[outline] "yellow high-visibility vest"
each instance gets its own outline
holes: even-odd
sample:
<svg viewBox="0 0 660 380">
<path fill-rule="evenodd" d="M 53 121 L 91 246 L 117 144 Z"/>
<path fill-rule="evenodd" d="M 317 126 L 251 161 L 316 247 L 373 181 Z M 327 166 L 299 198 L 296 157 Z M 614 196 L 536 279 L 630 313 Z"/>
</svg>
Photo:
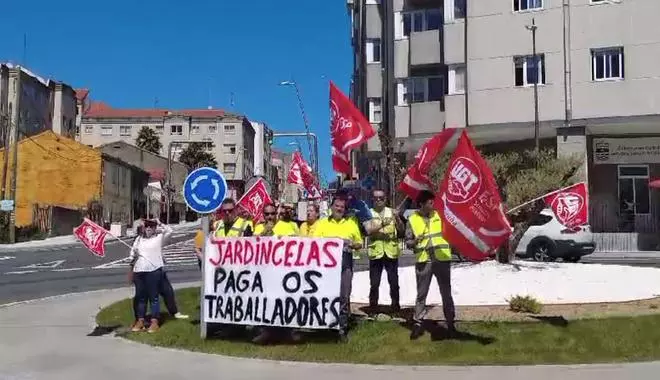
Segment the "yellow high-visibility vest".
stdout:
<svg viewBox="0 0 660 380">
<path fill-rule="evenodd" d="M 397 238 L 396 224 L 395 223 L 393 210 L 387 206 L 380 214 L 373 209 L 371 209 L 372 221 L 383 226 L 380 230 L 380 232 L 389 236 L 385 239 L 374 239 L 369 236 L 369 259 L 379 259 L 385 256 L 392 259 L 398 258 L 400 254 L 400 250 Z M 383 219 L 389 219 L 388 224 L 383 224 Z"/>
<path fill-rule="evenodd" d="M 273 227 L 272 232 L 274 236 L 295 236 L 299 235 L 299 230 L 297 224 L 294 222 L 277 221 Z M 254 235 L 259 236 L 263 235 L 265 228 L 265 223 L 261 223 L 254 227 Z"/>
<path fill-rule="evenodd" d="M 240 217 L 238 217 L 234 222 L 232 226 L 229 230 L 227 234 L 225 235 L 224 221 L 222 220 L 216 221 L 214 224 L 214 235 L 216 238 L 229 237 L 242 237 L 246 229 L 250 224 L 250 222 Z"/>
<path fill-rule="evenodd" d="M 414 250 L 418 263 L 431 261 L 430 252 L 433 251 L 435 258 L 439 261 L 452 261 L 451 250 L 449 245 L 442 235 L 442 223 L 439 214 L 435 210 L 427 220 L 417 212 L 413 213 L 409 219 L 410 226 L 415 237 L 420 239 Z"/>
</svg>

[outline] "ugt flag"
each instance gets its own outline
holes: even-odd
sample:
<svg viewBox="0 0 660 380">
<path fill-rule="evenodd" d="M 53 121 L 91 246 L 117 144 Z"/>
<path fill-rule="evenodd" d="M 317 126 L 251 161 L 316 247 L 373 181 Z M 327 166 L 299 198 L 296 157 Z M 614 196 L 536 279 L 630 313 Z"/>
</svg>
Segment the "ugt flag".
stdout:
<svg viewBox="0 0 660 380">
<path fill-rule="evenodd" d="M 83 223 L 79 226 L 73 229 L 74 236 L 94 255 L 101 258 L 105 257 L 104 246 L 106 236 L 108 232 L 103 228 L 87 218 L 84 218 Z"/>
<path fill-rule="evenodd" d="M 419 192 L 423 190 L 431 190 L 433 185 L 428 177 L 428 174 L 432 165 L 454 135 L 457 129 L 453 128 L 449 128 L 442 131 L 424 143 L 415 157 L 415 162 L 409 168 L 406 175 L 400 184 L 399 189 L 412 199 L 417 199 Z"/>
<path fill-rule="evenodd" d="M 335 86 L 333 82 L 330 82 L 330 93 L 329 100 L 331 120 L 332 159 L 333 165 L 333 169 L 337 172 L 351 175 L 350 160 L 350 154 L 351 150 L 363 144 L 376 134 L 371 124 L 357 108 L 346 95 L 345 95 Z"/>
<path fill-rule="evenodd" d="M 543 197 L 546 206 L 551 208 L 557 219 L 560 223 L 569 229 L 584 225 L 588 223 L 588 194 L 585 182 L 582 182 L 550 193 Z"/>
<path fill-rule="evenodd" d="M 253 184 L 237 202 L 237 206 L 244 210 L 252 217 L 254 222 L 256 223 L 261 221 L 263 217 L 263 207 L 267 204 L 272 203 L 272 200 L 266 188 L 263 178 L 261 178 Z"/>
<path fill-rule="evenodd" d="M 435 206 L 441 216 L 443 224 L 443 237 L 464 256 L 472 260 L 478 261 L 487 259 L 490 254 L 507 242 L 511 234 L 511 227 L 502 209 L 503 207 L 498 187 L 491 170 L 472 144 L 466 132 L 462 131 L 458 145 L 451 158 L 446 173 L 436 197 Z"/>
</svg>

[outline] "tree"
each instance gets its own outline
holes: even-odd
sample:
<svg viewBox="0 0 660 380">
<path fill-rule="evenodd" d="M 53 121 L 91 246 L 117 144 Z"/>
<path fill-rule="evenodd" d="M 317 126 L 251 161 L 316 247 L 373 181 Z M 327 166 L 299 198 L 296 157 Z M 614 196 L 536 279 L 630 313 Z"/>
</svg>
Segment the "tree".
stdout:
<svg viewBox="0 0 660 380">
<path fill-rule="evenodd" d="M 518 152 L 514 151 L 503 153 L 486 154 L 482 153 L 492 171 L 501 193 L 506 209 L 511 209 L 550 192 L 570 185 L 580 181 L 578 171 L 583 161 L 577 157 L 557 157 L 555 149 L 544 149 L 537 154 L 532 150 Z M 520 240 L 529 227 L 532 221 L 545 207 L 544 201 L 538 200 L 507 214 L 514 229 L 508 246 L 498 253 L 498 259 L 501 263 L 510 261 Z M 439 185 L 444 176 L 451 154 L 447 153 L 440 156 L 429 174 L 433 184 Z M 403 179 L 407 170 L 406 165 L 399 165 L 399 170 L 395 174 L 397 183 Z M 412 155 L 408 161 L 412 162 Z"/>
<path fill-rule="evenodd" d="M 140 148 L 146 150 L 155 154 L 159 154 L 162 147 L 162 145 L 157 134 L 156 134 L 154 130 L 147 126 L 143 126 L 140 130 L 137 137 L 135 141 L 136 145 Z"/>
<path fill-rule="evenodd" d="M 216 168 L 218 164 L 213 154 L 205 150 L 205 146 L 203 143 L 193 142 L 188 145 L 180 154 L 179 161 L 187 166 L 191 171 L 200 167 L 211 167 Z"/>
</svg>

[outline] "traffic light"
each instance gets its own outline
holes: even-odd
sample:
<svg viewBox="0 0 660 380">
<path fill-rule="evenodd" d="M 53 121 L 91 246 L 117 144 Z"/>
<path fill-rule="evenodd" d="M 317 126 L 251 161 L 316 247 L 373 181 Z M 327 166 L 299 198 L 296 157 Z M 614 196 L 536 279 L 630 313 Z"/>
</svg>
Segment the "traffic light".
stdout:
<svg viewBox="0 0 660 380">
<path fill-rule="evenodd" d="M 271 146 L 272 146 L 274 141 L 274 138 L 272 130 L 267 133 L 268 145 Z"/>
</svg>

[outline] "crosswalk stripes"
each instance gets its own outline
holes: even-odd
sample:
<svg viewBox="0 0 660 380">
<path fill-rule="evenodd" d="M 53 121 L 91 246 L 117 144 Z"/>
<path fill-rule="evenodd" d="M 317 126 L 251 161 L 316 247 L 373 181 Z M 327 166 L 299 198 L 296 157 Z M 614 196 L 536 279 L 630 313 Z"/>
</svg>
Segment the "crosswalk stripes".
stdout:
<svg viewBox="0 0 660 380">
<path fill-rule="evenodd" d="M 194 238 L 169 245 L 163 248 L 163 256 L 166 267 L 180 266 L 197 265 L 198 263 L 194 250 Z M 125 268 L 129 267 L 129 262 L 128 258 L 121 259 L 94 267 L 94 269 L 102 269 Z"/>
</svg>

